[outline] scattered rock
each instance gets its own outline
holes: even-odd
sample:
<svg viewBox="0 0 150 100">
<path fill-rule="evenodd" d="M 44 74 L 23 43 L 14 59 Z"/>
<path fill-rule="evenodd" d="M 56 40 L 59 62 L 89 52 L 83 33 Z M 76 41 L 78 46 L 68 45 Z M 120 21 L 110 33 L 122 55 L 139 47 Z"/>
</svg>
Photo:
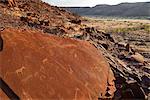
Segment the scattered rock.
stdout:
<svg viewBox="0 0 150 100">
<path fill-rule="evenodd" d="M 108 33 L 105 34 L 105 35 L 107 38 L 108 39 L 112 42 L 116 43 L 114 39 L 112 34 Z"/>
<path fill-rule="evenodd" d="M 102 45 L 107 51 L 109 47 L 110 46 L 106 43 L 102 43 Z"/>
<path fill-rule="evenodd" d="M 62 29 L 58 27 L 53 28 L 49 29 L 51 28 L 46 28 L 42 31 L 45 33 L 53 34 L 56 35 L 60 36 L 66 33 L 65 32 L 63 29 Z"/>
<path fill-rule="evenodd" d="M 76 24 L 81 24 L 81 20 L 79 19 L 74 19 L 69 22 Z"/>
<path fill-rule="evenodd" d="M 135 55 L 131 55 L 131 59 L 132 58 L 138 62 L 140 63 L 144 63 L 144 61 L 145 61 L 143 56 L 141 54 L 137 53 L 133 54 Z"/>
</svg>

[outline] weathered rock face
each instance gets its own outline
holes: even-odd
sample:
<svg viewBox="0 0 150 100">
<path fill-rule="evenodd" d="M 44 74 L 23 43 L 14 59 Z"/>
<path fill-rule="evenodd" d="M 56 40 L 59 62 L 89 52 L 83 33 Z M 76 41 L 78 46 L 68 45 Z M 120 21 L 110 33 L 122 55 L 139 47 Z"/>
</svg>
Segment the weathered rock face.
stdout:
<svg viewBox="0 0 150 100">
<path fill-rule="evenodd" d="M 9 100 L 9 99 L 5 93 L 1 90 L 0 91 L 0 95 L 1 99 L 5 100 Z"/>
<path fill-rule="evenodd" d="M 38 32 L 26 30 L 5 29 L 1 34 L 4 42 L 3 43 L 4 48 L 0 53 L 0 75 L 10 88 L 22 99 L 28 100 L 37 99 L 45 100 L 50 99 L 63 99 L 74 100 L 72 99 L 78 100 L 83 99 L 81 100 L 96 99 L 104 97 L 106 96 L 104 95 L 109 93 L 111 96 L 115 90 L 114 81 L 114 76 L 108 64 L 100 52 L 90 44 L 88 42 L 70 39 L 68 38 L 62 38 L 45 34 Z"/>
<path fill-rule="evenodd" d="M 70 34 L 68 33 L 74 34 L 80 33 L 84 32 L 80 30 L 81 26 L 81 17 L 71 13 L 63 9 L 53 6 L 50 5 L 40 0 L 16 0 L 16 1 L 15 5 L 18 5 L 16 6 L 11 6 L 13 7 L 8 6 L 8 3 L 0 1 L 0 19 L 1 25 L 0 23 L 0 28 L 3 27 L 5 28 L 10 27 L 30 29 L 33 29 L 40 30 L 46 33 L 54 34 L 59 33 L 60 30 L 61 32 L 61 34 Z M 77 31 L 75 28 L 74 27 L 80 28 Z M 74 28 L 71 28 L 72 27 Z M 47 31 L 48 30 L 50 31 Z"/>
</svg>

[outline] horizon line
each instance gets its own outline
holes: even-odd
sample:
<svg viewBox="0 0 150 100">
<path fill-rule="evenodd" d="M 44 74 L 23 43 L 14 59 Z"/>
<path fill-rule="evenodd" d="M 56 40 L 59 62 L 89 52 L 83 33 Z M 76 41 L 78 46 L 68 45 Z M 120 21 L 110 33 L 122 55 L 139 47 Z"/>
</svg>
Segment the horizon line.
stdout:
<svg viewBox="0 0 150 100">
<path fill-rule="evenodd" d="M 86 7 L 90 8 L 100 5 L 104 5 L 113 6 L 126 3 L 130 4 L 139 3 L 150 3 L 150 1 L 147 1 L 143 2 L 123 2 L 115 4 L 97 4 L 93 6 L 70 6 L 72 5 L 68 6 L 62 6 L 54 5 L 49 3 L 50 5 L 55 6 L 62 8 L 65 7 L 63 8 L 67 7 L 76 8 L 83 7 L 88 8 Z"/>
</svg>

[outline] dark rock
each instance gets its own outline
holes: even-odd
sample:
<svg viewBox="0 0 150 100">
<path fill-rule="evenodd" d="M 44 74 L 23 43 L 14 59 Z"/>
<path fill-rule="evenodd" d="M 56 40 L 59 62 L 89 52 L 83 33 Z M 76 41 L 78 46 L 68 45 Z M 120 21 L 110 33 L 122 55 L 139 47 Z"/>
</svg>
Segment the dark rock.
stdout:
<svg viewBox="0 0 150 100">
<path fill-rule="evenodd" d="M 24 16 L 22 16 L 21 15 L 20 20 L 23 21 L 27 22 L 28 20 L 28 18 Z"/>
<path fill-rule="evenodd" d="M 142 75 L 142 83 L 149 87 L 150 87 L 150 78 L 148 78 L 148 77 L 144 75 L 143 77 Z"/>
<path fill-rule="evenodd" d="M 133 93 L 134 97 L 134 98 L 141 99 L 145 99 L 145 94 L 143 90 L 138 83 L 133 83 L 129 85 L 129 86 Z"/>
<path fill-rule="evenodd" d="M 39 20 L 41 26 L 42 24 L 43 26 L 44 22 L 43 20 Z"/>
<path fill-rule="evenodd" d="M 29 12 L 28 11 L 27 16 L 31 16 L 33 14 Z"/>
<path fill-rule="evenodd" d="M 88 33 L 94 33 L 95 31 L 94 27 L 87 27 L 86 29 L 85 27 L 85 31 Z"/>
<path fill-rule="evenodd" d="M 8 0 L 0 0 L 0 3 L 8 4 Z"/>
<path fill-rule="evenodd" d="M 108 39 L 112 42 L 116 42 L 115 41 L 112 35 L 112 34 L 106 33 L 105 35 L 107 38 Z"/>
<path fill-rule="evenodd" d="M 81 20 L 79 19 L 74 19 L 69 22 L 76 24 L 81 24 Z"/>
<path fill-rule="evenodd" d="M 34 27 L 36 25 L 31 21 L 29 21 L 27 22 L 29 27 Z"/>
<path fill-rule="evenodd" d="M 64 30 L 58 27 L 54 28 L 46 28 L 42 31 L 45 33 L 47 33 L 57 35 L 62 35 L 66 32 Z"/>
<path fill-rule="evenodd" d="M 43 22 L 45 26 L 49 26 L 49 20 L 44 20 Z"/>
<path fill-rule="evenodd" d="M 102 45 L 107 51 L 109 47 L 109 45 L 104 43 L 103 43 Z"/>
<path fill-rule="evenodd" d="M 4 50 L 3 49 L 3 43 L 4 43 L 2 38 L 0 33 L 0 51 Z"/>
<path fill-rule="evenodd" d="M 126 47 L 126 51 L 130 52 L 130 44 L 127 44 Z"/>
</svg>

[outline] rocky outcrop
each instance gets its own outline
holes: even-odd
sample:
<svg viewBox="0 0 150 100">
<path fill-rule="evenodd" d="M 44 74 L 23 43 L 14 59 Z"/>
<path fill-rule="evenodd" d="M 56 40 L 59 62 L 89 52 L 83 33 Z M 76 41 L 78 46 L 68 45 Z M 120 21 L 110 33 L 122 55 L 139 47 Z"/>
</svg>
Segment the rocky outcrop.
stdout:
<svg viewBox="0 0 150 100">
<path fill-rule="evenodd" d="M 46 33 L 48 32 L 44 30 L 54 31 L 52 30 L 55 29 L 60 29 L 64 31 L 63 34 L 67 33 L 67 34 L 75 32 L 74 33 L 80 32 L 69 27 L 81 27 L 81 17 L 73 14 L 63 9 L 53 6 L 50 5 L 40 0 L 16 0 L 17 6 L 9 7 L 7 3 L 1 2 L 0 3 L 0 20 L 1 22 L 0 27 L 14 27 L 31 29 L 40 30 Z M 67 28 L 66 26 L 70 25 Z"/>
<path fill-rule="evenodd" d="M 1 71 L 0 75 L 2 79 L 12 90 L 20 99 L 26 99 L 30 100 L 39 99 L 43 100 L 44 99 L 58 99 L 81 100 L 79 99 L 86 100 L 97 100 L 98 98 L 102 98 L 111 97 L 115 91 L 114 81 L 115 79 L 113 74 L 108 64 L 102 54 L 93 46 L 89 43 L 85 41 L 71 39 L 67 38 L 63 38 L 41 33 L 42 32 L 36 31 L 16 29 L 6 29 L 1 32 L 2 37 L 4 41 L 4 47 L 0 54 L 0 63 Z M 5 97 L 5 95 L 0 94 L 1 95 Z"/>
</svg>

